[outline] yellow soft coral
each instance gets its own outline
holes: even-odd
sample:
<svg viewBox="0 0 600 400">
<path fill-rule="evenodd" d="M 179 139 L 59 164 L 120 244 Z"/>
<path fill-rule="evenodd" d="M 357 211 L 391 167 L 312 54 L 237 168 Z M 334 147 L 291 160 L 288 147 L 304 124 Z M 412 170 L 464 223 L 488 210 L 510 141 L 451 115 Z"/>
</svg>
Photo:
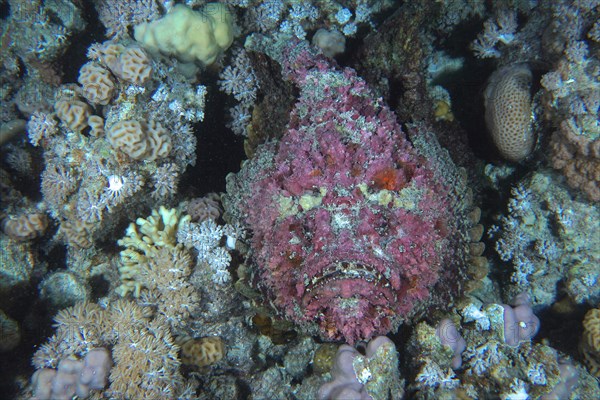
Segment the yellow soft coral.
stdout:
<svg viewBox="0 0 600 400">
<path fill-rule="evenodd" d="M 162 248 L 166 248 L 176 254 L 183 246 L 177 243 L 177 231 L 182 224 L 189 222 L 190 218 L 187 214 L 183 218 L 177 209 L 167 209 L 162 205 L 158 211 L 153 210 L 151 215 L 146 219 L 138 218 L 135 224 L 131 223 L 126 231 L 126 236 L 116 242 L 121 246 L 126 248 L 120 252 L 122 264 L 119 269 L 122 284 L 116 289 L 117 293 L 124 296 L 131 292 L 137 298 L 143 285 L 138 278 L 142 271 L 142 266 L 148 264 L 149 260 L 159 257 Z"/>
</svg>

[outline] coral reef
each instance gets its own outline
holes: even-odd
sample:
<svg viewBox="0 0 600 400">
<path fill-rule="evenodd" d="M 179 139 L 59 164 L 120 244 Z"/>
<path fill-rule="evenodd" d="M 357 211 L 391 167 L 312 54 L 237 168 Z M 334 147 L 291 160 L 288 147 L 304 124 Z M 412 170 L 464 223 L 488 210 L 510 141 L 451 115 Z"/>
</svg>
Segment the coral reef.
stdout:
<svg viewBox="0 0 600 400">
<path fill-rule="evenodd" d="M 351 346 L 343 345 L 338 349 L 331 373 L 333 380 L 322 386 L 319 391 L 319 399 L 325 400 L 329 399 L 366 398 L 375 400 L 382 399 L 402 399 L 404 394 L 398 370 L 398 354 L 392 341 L 383 335 L 371 340 L 367 345 L 363 355 Z"/>
<path fill-rule="evenodd" d="M 60 271 L 56 271 L 46 276 L 39 286 L 40 292 L 40 298 L 46 301 L 54 309 L 59 310 L 76 304 L 88 300 L 91 290 L 79 276 L 72 272 Z"/>
<path fill-rule="evenodd" d="M 21 331 L 17 322 L 10 318 L 5 312 L 0 309 L 0 331 L 2 334 L 0 338 L 0 353 L 6 352 L 12 350 L 17 347 L 21 339 Z"/>
<path fill-rule="evenodd" d="M 174 103 L 169 94 L 159 94 L 161 87 L 156 87 L 158 81 L 163 82 L 167 66 L 153 60 L 138 46 L 114 42 L 94 43 L 88 50 L 89 61 L 79 71 L 79 86 L 71 84 L 61 87 L 56 94 L 55 113 L 39 112 L 33 114 L 28 124 L 28 135 L 32 145 L 42 147 L 46 164 L 41 184 L 44 203 L 49 213 L 60 225 L 60 235 L 72 248 L 92 248 L 95 239 L 112 230 L 123 215 L 123 205 L 127 202 L 132 210 L 146 202 L 143 194 L 150 194 L 157 200 L 167 199 L 176 190 L 179 178 L 187 166 L 195 163 L 195 138 L 185 123 L 202 119 L 203 99 L 202 86 L 194 87 L 178 74 L 170 74 L 170 79 L 178 89 L 176 97 L 186 99 L 180 106 L 185 105 L 187 114 L 170 111 L 154 112 L 165 101 Z M 150 92 L 149 87 L 157 89 Z"/>
<path fill-rule="evenodd" d="M 577 303 L 597 304 L 600 298 L 600 289 L 597 284 L 600 277 L 600 272 L 597 267 L 600 257 L 600 228 L 597 208 L 583 200 L 572 195 L 562 178 L 550 170 L 541 169 L 524 178 L 513 187 L 511 197 L 508 202 L 508 214 L 499 218 L 499 223 L 490 228 L 490 235 L 495 241 L 495 248 L 501 260 L 510 264 L 512 269 L 511 282 L 507 287 L 508 297 L 512 297 L 523 291 L 530 293 L 534 306 L 549 306 L 558 298 L 557 283 L 562 281 L 569 297 Z"/>
<path fill-rule="evenodd" d="M 99 19 L 106 28 L 106 33 L 107 37 L 112 38 L 128 37 L 130 28 L 149 20 L 153 20 L 159 17 L 160 13 L 159 1 L 155 0 L 128 0 L 115 2 L 110 0 L 98 0 L 95 4 Z"/>
<path fill-rule="evenodd" d="M 436 329 L 424 322 L 417 325 L 411 337 L 408 348 L 410 364 L 413 371 L 419 371 L 412 379 L 408 392 L 412 398 L 424 399 L 465 397 L 466 398 L 486 398 L 490 397 L 511 398 L 568 398 L 572 395 L 576 398 L 586 398 L 595 394 L 600 388 L 598 384 L 583 367 L 566 358 L 559 352 L 546 344 L 534 343 L 530 340 L 537 330 L 529 330 L 523 341 L 513 342 L 512 328 L 521 327 L 506 312 L 506 305 L 492 303 L 484 305 L 478 300 L 465 300 L 457 306 L 458 315 L 451 316 L 453 321 L 460 321 L 458 328 L 466 342 L 466 349 L 462 354 L 463 366 L 454 372 L 450 367 L 453 362 L 454 353 L 450 347 L 441 345 Z M 528 308 L 525 317 L 528 321 L 533 318 L 539 323 Z M 523 298 L 515 300 L 518 304 Z"/>
<path fill-rule="evenodd" d="M 600 272 L 599 74 L 600 8 L 599 0 L 432 0 L 408 1 L 374 0 L 9 0 L 0 2 L 0 340 L 0 389 L 3 397 L 22 399 L 297 399 L 336 398 L 385 399 L 590 399 L 598 397 Z"/>
<path fill-rule="evenodd" d="M 61 365 L 65 366 L 67 378 L 73 379 L 72 386 L 79 380 L 83 384 L 86 377 L 86 365 L 90 359 L 98 361 L 95 355 L 99 347 L 112 348 L 111 353 L 105 356 L 112 358 L 114 365 L 110 370 L 109 379 L 110 383 L 105 390 L 107 396 L 130 399 L 171 396 L 183 390 L 183 379 L 179 372 L 178 346 L 174 343 L 167 320 L 160 316 L 152 318 L 152 311 L 148 308 L 143 308 L 128 300 L 116 300 L 105 308 L 93 303 L 81 303 L 60 311 L 55 318 L 57 330 L 47 343 L 41 346 L 34 356 L 33 363 L 39 369 L 33 377 L 35 385 L 41 390 L 45 387 L 43 383 L 54 379 L 57 384 L 61 377 Z M 58 367 L 58 374 L 53 378 L 50 371 Z M 106 373 L 107 359 L 98 366 L 103 365 Z M 84 372 L 73 377 L 76 370 Z M 96 389 L 101 389 L 105 386 L 97 385 Z"/>
<path fill-rule="evenodd" d="M 542 104 L 545 118 L 552 122 L 554 129 L 550 142 L 550 161 L 553 167 L 561 171 L 569 185 L 580 190 L 594 201 L 600 201 L 600 130 L 598 126 L 598 113 L 600 105 L 600 87 L 598 82 L 600 61 L 597 51 L 587 50 L 594 43 L 585 40 L 585 33 L 597 18 L 597 13 L 589 2 L 570 5 L 556 5 L 555 13 L 558 17 L 549 28 L 555 33 L 554 41 L 559 54 L 552 59 L 553 67 L 541 78 L 541 84 L 544 89 Z M 564 25 L 570 29 L 558 28 Z"/>
</svg>

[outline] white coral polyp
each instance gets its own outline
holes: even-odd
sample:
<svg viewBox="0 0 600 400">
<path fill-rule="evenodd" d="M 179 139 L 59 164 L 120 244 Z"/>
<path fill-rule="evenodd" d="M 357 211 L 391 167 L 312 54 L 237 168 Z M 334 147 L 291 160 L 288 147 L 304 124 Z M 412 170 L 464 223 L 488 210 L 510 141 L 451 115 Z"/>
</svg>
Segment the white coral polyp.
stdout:
<svg viewBox="0 0 600 400">
<path fill-rule="evenodd" d="M 120 191 L 123 187 L 124 183 L 124 178 L 115 175 L 111 175 L 108 179 L 108 191 L 112 193 L 116 193 Z"/>
</svg>

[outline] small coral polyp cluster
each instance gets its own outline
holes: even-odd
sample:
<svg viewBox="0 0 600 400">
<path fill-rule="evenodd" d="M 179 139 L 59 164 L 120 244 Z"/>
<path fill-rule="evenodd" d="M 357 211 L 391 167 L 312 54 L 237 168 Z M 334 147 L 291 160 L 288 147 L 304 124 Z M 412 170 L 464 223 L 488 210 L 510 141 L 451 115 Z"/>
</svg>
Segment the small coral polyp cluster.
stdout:
<svg viewBox="0 0 600 400">
<path fill-rule="evenodd" d="M 266 145 L 259 149 L 254 159 L 246 163 L 239 174 L 228 181 L 229 211 L 235 215 L 242 215 L 254 234 L 252 241 L 254 260 L 258 268 L 259 284 L 285 316 L 326 339 L 344 339 L 350 343 L 388 332 L 432 302 L 431 288 L 438 283 L 447 291 L 454 291 L 451 283 L 441 279 L 447 271 L 460 276 L 457 260 L 466 253 L 450 249 L 460 249 L 460 211 L 465 209 L 465 204 L 453 204 L 448 183 L 439 177 L 435 160 L 427 159 L 412 146 L 396 121 L 394 115 L 380 100 L 376 100 L 364 82 L 350 69 L 336 69 L 299 42 L 293 51 L 278 54 L 285 73 L 301 90 L 299 100 L 291 115 L 288 129 L 278 146 Z"/>
</svg>

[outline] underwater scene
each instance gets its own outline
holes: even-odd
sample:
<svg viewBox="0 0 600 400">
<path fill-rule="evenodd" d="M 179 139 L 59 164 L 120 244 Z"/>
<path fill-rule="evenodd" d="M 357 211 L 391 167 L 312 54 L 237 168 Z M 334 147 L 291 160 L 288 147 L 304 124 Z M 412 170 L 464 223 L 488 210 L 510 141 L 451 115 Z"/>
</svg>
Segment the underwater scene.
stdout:
<svg viewBox="0 0 600 400">
<path fill-rule="evenodd" d="M 402 399 L 599 400 L 600 394 L 600 0 L 0 0 L 0 399 L 64 400 L 85 399 L 397 400 Z"/>
</svg>

